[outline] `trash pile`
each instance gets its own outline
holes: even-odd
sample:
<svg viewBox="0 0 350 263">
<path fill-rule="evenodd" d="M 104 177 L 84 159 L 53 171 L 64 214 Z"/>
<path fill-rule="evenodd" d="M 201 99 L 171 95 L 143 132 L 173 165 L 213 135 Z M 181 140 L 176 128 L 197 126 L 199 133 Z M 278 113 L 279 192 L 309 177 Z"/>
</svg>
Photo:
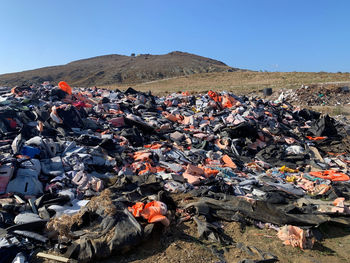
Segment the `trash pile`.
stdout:
<svg viewBox="0 0 350 263">
<path fill-rule="evenodd" d="M 285 90 L 279 93 L 276 98 L 278 98 L 279 101 L 286 100 L 294 104 L 308 106 L 342 106 L 350 103 L 350 90 L 349 86 L 344 86 L 333 84 L 334 85 L 328 84 L 315 84 L 310 86 L 303 85 L 299 88 L 295 90 L 289 89 L 290 90 Z"/>
<path fill-rule="evenodd" d="M 325 115 L 305 109 L 301 110 L 285 102 L 275 102 L 243 96 L 239 97 L 225 92 L 219 93 L 211 91 L 202 95 L 191 95 L 186 92 L 158 97 L 129 88 L 124 92 L 89 88 L 73 89 L 66 83 L 61 81 L 57 87 L 49 84 L 0 89 L 0 148 L 0 262 L 12 262 L 16 257 L 27 261 L 32 254 L 58 260 L 74 259 L 84 262 L 90 262 L 129 250 L 148 238 L 156 228 L 168 228 L 189 220 L 197 224 L 199 238 L 217 242 L 223 246 L 235 243 L 216 222 L 237 222 L 275 229 L 283 244 L 310 249 L 317 238 L 316 231 L 321 224 L 334 224 L 350 226 L 349 200 L 350 196 L 349 172 L 350 154 L 349 127 Z M 193 201 L 184 205 L 174 202 L 173 196 L 186 193 Z M 264 252 L 263 261 L 268 254 L 270 262 L 277 260 L 273 255 Z"/>
</svg>

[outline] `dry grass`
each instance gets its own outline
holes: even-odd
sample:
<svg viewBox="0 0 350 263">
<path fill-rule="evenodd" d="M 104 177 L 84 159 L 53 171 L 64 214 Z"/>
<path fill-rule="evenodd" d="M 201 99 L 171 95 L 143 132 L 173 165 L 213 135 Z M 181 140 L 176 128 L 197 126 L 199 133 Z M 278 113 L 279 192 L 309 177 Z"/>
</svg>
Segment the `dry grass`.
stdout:
<svg viewBox="0 0 350 263">
<path fill-rule="evenodd" d="M 249 71 L 245 72 L 239 71 L 237 72 L 226 72 L 206 73 L 196 74 L 150 82 L 141 84 L 131 85 L 113 85 L 103 86 L 104 88 L 124 90 L 130 86 L 141 91 L 150 91 L 154 94 L 160 95 L 172 92 L 188 91 L 198 93 L 206 91 L 210 89 L 215 90 L 223 90 L 232 91 L 238 94 L 243 94 L 260 90 L 266 87 L 270 87 L 276 90 L 283 88 L 297 88 L 304 84 L 306 85 L 314 83 L 335 82 L 350 82 L 350 73 L 329 73 L 321 72 L 317 73 L 309 72 L 253 72 Z"/>
<path fill-rule="evenodd" d="M 350 106 L 346 105 L 340 105 L 336 106 L 311 106 L 310 108 L 316 111 L 320 112 L 324 114 L 328 114 L 331 116 L 335 116 L 340 115 L 349 116 L 350 114 Z"/>
</svg>

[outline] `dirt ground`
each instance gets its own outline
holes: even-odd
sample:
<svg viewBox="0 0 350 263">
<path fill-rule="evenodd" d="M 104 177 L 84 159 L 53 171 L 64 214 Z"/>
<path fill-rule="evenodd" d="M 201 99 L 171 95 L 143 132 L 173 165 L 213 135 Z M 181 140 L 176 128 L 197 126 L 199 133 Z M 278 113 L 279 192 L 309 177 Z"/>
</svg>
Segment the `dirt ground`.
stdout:
<svg viewBox="0 0 350 263">
<path fill-rule="evenodd" d="M 262 259 L 258 252 L 253 252 L 255 247 L 263 253 L 267 252 L 277 257 L 280 262 L 286 262 L 295 263 L 299 262 L 312 263 L 341 263 L 350 262 L 350 228 L 343 228 L 339 226 L 325 227 L 320 227 L 320 231 L 324 238 L 320 241 L 316 241 L 313 249 L 302 250 L 302 249 L 284 245 L 281 240 L 277 238 L 275 230 L 269 229 L 260 229 L 254 226 L 243 226 L 235 222 L 221 222 L 225 234 L 232 238 L 232 245 L 224 247 L 210 241 L 198 239 L 196 222 L 188 221 L 177 225 L 173 222 L 169 228 L 161 229 L 153 234 L 151 238 L 125 254 L 113 256 L 98 263 L 111 263 L 117 262 L 126 263 L 130 262 L 139 263 L 171 262 L 178 263 L 183 262 L 228 263 L 239 262 L 245 259 L 260 260 Z M 177 202 L 185 203 L 187 202 L 181 202 L 179 196 Z"/>
<path fill-rule="evenodd" d="M 231 237 L 233 241 L 233 245 L 223 247 L 217 244 L 204 240 L 197 239 L 197 229 L 196 224 L 192 221 L 188 221 L 178 226 L 172 225 L 166 229 L 161 229 L 155 233 L 150 239 L 145 241 L 129 251 L 125 253 L 113 256 L 107 259 L 95 262 L 102 263 L 113 263 L 117 262 L 124 263 L 183 263 L 187 263 L 191 262 L 196 263 L 237 263 L 246 259 L 261 260 L 260 256 L 254 252 L 254 247 L 258 249 L 262 252 L 267 252 L 277 257 L 279 262 L 297 263 L 301 262 L 306 263 L 343 263 L 350 262 L 350 229 L 335 226 L 328 228 L 320 228 L 325 239 L 315 242 L 313 249 L 300 250 L 302 249 L 283 245 L 281 240 L 277 238 L 275 230 L 267 229 L 259 229 L 253 226 L 249 226 L 242 228 L 239 223 L 232 223 L 222 222 L 224 232 Z M 36 259 L 35 263 L 52 263 L 57 261 Z M 239 248 L 241 244 L 250 247 L 250 253 L 245 249 Z M 259 261 L 262 262 L 274 262 L 272 261 Z"/>
<path fill-rule="evenodd" d="M 195 222 L 187 222 L 178 227 L 173 227 L 159 234 L 159 238 L 154 237 L 153 239 L 145 242 L 131 251 L 123 255 L 111 257 L 107 260 L 101 261 L 101 263 L 124 262 L 147 263 L 162 262 L 211 262 L 215 263 L 220 262 L 238 262 L 244 259 L 253 259 L 257 260 L 262 259 L 256 254 L 253 256 L 234 245 L 226 247 L 221 247 L 217 244 L 196 239 L 197 233 Z M 343 229 L 335 227 L 325 231 L 325 239 L 320 242 L 316 242 L 313 249 L 309 250 L 303 250 L 283 245 L 281 240 L 278 239 L 274 230 L 266 229 L 260 230 L 255 227 L 251 226 L 242 229 L 238 223 L 224 223 L 224 230 L 235 242 L 239 242 L 245 245 L 253 246 L 264 252 L 268 252 L 278 257 L 279 262 L 285 262 L 326 263 L 330 262 L 337 263 L 350 261 L 350 236 L 343 236 L 350 234 L 350 229 Z"/>
</svg>

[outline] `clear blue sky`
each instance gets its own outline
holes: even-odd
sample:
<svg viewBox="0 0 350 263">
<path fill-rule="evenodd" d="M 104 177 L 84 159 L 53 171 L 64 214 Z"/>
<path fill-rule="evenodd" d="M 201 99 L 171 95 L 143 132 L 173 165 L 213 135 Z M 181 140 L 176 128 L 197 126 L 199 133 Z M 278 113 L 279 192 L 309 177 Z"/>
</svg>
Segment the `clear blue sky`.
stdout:
<svg viewBox="0 0 350 263">
<path fill-rule="evenodd" d="M 122 54 L 141 53 L 162 54 L 177 50 L 193 53 L 220 60 L 231 66 L 255 70 L 284 71 L 350 71 L 350 0 L 243 0 L 239 1 L 231 0 L 105 0 L 0 0 L 0 74 L 47 66 L 64 64 L 74 60 L 108 54 Z"/>
</svg>

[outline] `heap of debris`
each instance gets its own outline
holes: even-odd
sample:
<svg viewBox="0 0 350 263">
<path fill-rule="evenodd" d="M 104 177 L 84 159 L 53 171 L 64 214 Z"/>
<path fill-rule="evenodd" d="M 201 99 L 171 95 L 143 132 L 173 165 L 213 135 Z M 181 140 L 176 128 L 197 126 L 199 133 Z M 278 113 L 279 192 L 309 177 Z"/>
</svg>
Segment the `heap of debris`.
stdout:
<svg viewBox="0 0 350 263">
<path fill-rule="evenodd" d="M 226 245 L 235 243 L 217 223 L 221 221 L 238 222 L 260 226 L 268 222 L 285 244 L 310 249 L 315 241 L 314 231 L 322 224 L 339 224 L 350 227 L 349 207 L 350 189 L 349 179 L 350 143 L 347 126 L 325 115 L 309 110 L 296 108 L 282 98 L 276 102 L 244 96 L 240 97 L 226 92 L 191 95 L 187 92 L 175 93 L 165 97 L 158 97 L 129 88 L 126 92 L 105 90 L 95 88 L 73 89 L 64 81 L 56 87 L 45 83 L 40 86 L 26 86 L 0 89 L 0 148 L 0 258 L 5 262 L 11 262 L 16 258 L 28 259 L 29 255 L 38 248 L 49 253 L 40 253 L 36 255 L 60 259 L 75 259 L 86 262 L 106 257 L 130 249 L 149 237 L 156 227 L 167 228 L 192 219 L 197 225 L 199 238 Z M 195 201 L 182 206 L 173 201 L 172 196 L 186 192 Z M 278 259 L 266 252 L 261 258 L 270 262 Z"/>
</svg>

